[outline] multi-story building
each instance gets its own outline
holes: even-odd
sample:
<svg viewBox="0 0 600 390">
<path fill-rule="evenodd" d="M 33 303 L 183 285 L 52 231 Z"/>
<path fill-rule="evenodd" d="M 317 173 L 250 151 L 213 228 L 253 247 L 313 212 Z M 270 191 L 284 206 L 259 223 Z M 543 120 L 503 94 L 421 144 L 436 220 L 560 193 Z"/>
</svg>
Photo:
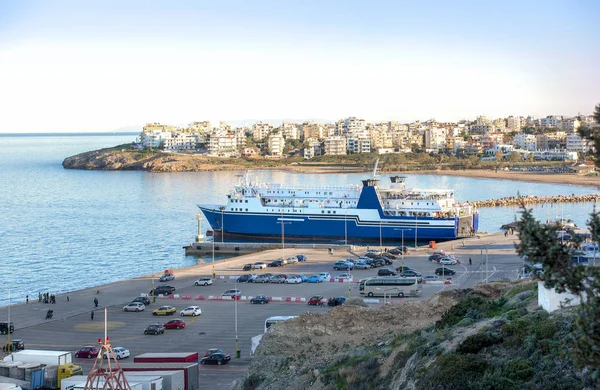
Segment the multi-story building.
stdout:
<svg viewBox="0 0 600 390">
<path fill-rule="evenodd" d="M 210 121 L 201 121 L 199 122 L 193 122 L 189 124 L 186 130 L 189 132 L 198 133 L 206 133 L 210 134 L 212 131 L 212 127 Z"/>
<path fill-rule="evenodd" d="M 472 134 L 483 135 L 494 131 L 494 127 L 490 124 L 472 124 L 469 128 L 469 133 Z"/>
<path fill-rule="evenodd" d="M 549 138 L 547 134 L 537 134 L 536 137 L 536 150 L 547 150 L 549 146 Z"/>
<path fill-rule="evenodd" d="M 423 137 L 425 149 L 429 151 L 438 152 L 441 150 L 445 149 L 446 145 L 447 130 L 444 128 L 433 128 L 424 131 Z"/>
<path fill-rule="evenodd" d="M 347 138 L 347 149 L 348 153 L 354 154 L 363 153 L 369 153 L 371 150 L 371 143 L 368 137 L 359 137 L 357 138 Z"/>
<path fill-rule="evenodd" d="M 558 118 L 554 116 L 548 116 L 545 118 L 540 119 L 540 126 L 545 128 L 548 127 L 557 127 L 559 119 L 560 118 Z"/>
<path fill-rule="evenodd" d="M 262 141 L 267 138 L 267 137 L 273 128 L 273 126 L 269 124 L 265 123 L 255 123 L 252 128 L 253 140 L 256 141 Z"/>
<path fill-rule="evenodd" d="M 309 159 L 317 156 L 321 156 L 323 152 L 321 147 L 321 143 L 318 141 L 309 141 L 308 145 L 303 151 L 303 155 L 305 159 Z"/>
<path fill-rule="evenodd" d="M 199 134 L 188 133 L 184 132 L 175 132 L 171 133 L 171 137 L 165 139 L 162 145 L 162 149 L 166 151 L 175 152 L 190 152 L 198 148 L 198 144 L 203 143 L 205 138 L 202 134 L 201 140 Z"/>
<path fill-rule="evenodd" d="M 213 130 L 210 136 L 209 141 L 208 149 L 209 149 L 208 155 L 216 157 L 239 157 L 240 155 L 238 141 L 237 137 L 235 133 L 229 132 L 222 130 Z"/>
<path fill-rule="evenodd" d="M 268 141 L 268 145 L 269 155 L 275 157 L 283 157 L 283 155 L 285 144 L 285 139 L 280 132 L 274 132 L 269 135 Z"/>
<path fill-rule="evenodd" d="M 507 119 L 507 127 L 510 131 L 514 132 L 518 132 L 522 129 L 521 119 L 520 117 L 509 116 Z"/>
<path fill-rule="evenodd" d="M 283 122 L 281 126 L 281 130 L 284 137 L 288 140 L 294 140 L 299 139 L 299 137 L 298 124 L 294 123 L 287 122 Z"/>
<path fill-rule="evenodd" d="M 366 130 L 366 123 L 364 119 L 358 119 L 355 117 L 350 117 L 344 120 L 343 129 L 343 134 L 348 137 L 352 137 L 356 138 L 361 137 L 368 137 L 368 134 Z"/>
<path fill-rule="evenodd" d="M 491 121 L 485 116 L 481 115 L 483 116 L 479 116 L 476 118 L 475 125 L 481 126 L 486 125 L 492 125 Z"/>
<path fill-rule="evenodd" d="M 493 148 L 497 145 L 503 144 L 504 140 L 504 134 L 501 132 L 492 132 L 481 136 L 480 141 L 483 150 L 485 151 Z"/>
<path fill-rule="evenodd" d="M 517 134 L 514 139 L 514 143 L 517 147 L 517 148 L 526 150 L 535 151 L 537 148 L 537 143 L 536 136 L 532 134 L 524 134 L 520 133 L 522 134 Z"/>
<path fill-rule="evenodd" d="M 341 136 L 333 136 L 325 138 L 324 143 L 324 151 L 325 155 L 343 155 L 347 154 L 346 147 L 346 138 Z"/>
<path fill-rule="evenodd" d="M 578 118 L 563 118 L 563 120 L 558 123 L 558 128 L 564 131 L 569 132 L 576 132 L 579 128 L 581 125 L 581 123 Z"/>
<path fill-rule="evenodd" d="M 311 139 L 312 140 L 319 140 L 324 138 L 323 129 L 323 125 L 318 123 L 312 122 L 306 122 L 302 124 L 302 139 L 307 140 Z"/>
<path fill-rule="evenodd" d="M 588 140 L 583 138 L 578 134 L 570 134 L 566 136 L 566 151 L 573 151 L 581 153 L 586 153 L 590 150 L 591 144 Z"/>
<path fill-rule="evenodd" d="M 507 127 L 507 121 L 503 118 L 499 118 L 492 121 L 492 124 L 496 130 L 500 131 L 504 131 Z"/>
<path fill-rule="evenodd" d="M 393 135 L 389 128 L 389 123 L 379 123 L 369 127 L 369 137 L 371 140 L 371 145 L 375 148 L 391 148 L 393 145 Z"/>
</svg>

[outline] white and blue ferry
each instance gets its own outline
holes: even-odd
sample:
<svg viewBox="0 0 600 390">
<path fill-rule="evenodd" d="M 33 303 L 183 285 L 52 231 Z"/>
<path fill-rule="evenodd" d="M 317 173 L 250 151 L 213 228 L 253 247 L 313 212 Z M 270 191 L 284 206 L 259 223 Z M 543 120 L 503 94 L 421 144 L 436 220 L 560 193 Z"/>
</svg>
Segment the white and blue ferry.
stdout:
<svg viewBox="0 0 600 390">
<path fill-rule="evenodd" d="M 240 181 L 228 195 L 226 205 L 198 205 L 215 233 L 230 237 L 250 238 L 279 238 L 303 240 L 387 241 L 397 243 L 404 240 L 449 240 L 478 231 L 478 211 L 469 203 L 460 204 L 454 201 L 454 191 L 446 189 L 422 190 L 406 187 L 403 176 L 391 176 L 389 187 L 379 188 L 376 167 L 372 179 L 362 180 L 362 186 L 287 187 L 280 184 L 252 183 L 247 176 L 240 177 Z"/>
</svg>

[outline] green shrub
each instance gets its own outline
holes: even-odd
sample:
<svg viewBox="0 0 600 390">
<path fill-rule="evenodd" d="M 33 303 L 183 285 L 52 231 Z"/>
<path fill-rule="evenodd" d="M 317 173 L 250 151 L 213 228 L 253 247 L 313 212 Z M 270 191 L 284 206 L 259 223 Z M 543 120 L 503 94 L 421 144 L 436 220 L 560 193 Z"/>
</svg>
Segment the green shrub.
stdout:
<svg viewBox="0 0 600 390">
<path fill-rule="evenodd" d="M 486 332 L 484 333 L 480 333 L 467 337 L 457 348 L 457 352 L 461 354 L 476 354 L 484 348 L 500 343 L 504 340 L 501 337 L 493 333 Z"/>
<path fill-rule="evenodd" d="M 462 390 L 469 387 L 467 384 L 475 382 L 481 378 L 490 367 L 490 365 L 486 360 L 479 356 L 470 354 L 461 355 L 450 353 L 441 356 L 437 358 L 427 371 L 423 373 L 422 377 L 416 384 L 416 389 L 440 389 L 451 390 L 458 389 Z"/>
<path fill-rule="evenodd" d="M 248 376 L 245 379 L 242 386 L 243 390 L 254 390 L 258 388 L 262 382 L 264 378 L 260 375 L 255 373 L 253 373 Z"/>
<path fill-rule="evenodd" d="M 475 382 L 471 385 L 471 389 L 476 390 L 520 390 L 524 387 L 517 385 L 519 384 L 505 376 L 501 372 L 497 370 L 493 372 L 486 372 L 481 379 Z"/>
<path fill-rule="evenodd" d="M 509 378 L 514 380 L 523 381 L 527 381 L 532 377 L 534 373 L 532 365 L 527 361 L 521 358 L 516 358 L 510 361 L 509 361 L 504 370 L 504 374 Z"/>
</svg>

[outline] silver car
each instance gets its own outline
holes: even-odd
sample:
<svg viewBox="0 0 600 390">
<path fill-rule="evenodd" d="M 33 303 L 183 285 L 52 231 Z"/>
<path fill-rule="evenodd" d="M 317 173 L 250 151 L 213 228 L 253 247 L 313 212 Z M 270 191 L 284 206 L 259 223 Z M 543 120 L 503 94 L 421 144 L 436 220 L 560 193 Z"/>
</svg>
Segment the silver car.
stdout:
<svg viewBox="0 0 600 390">
<path fill-rule="evenodd" d="M 127 312 L 131 311 L 136 312 L 144 311 L 145 310 L 145 306 L 143 303 L 139 302 L 133 302 L 123 307 L 123 311 Z"/>
</svg>

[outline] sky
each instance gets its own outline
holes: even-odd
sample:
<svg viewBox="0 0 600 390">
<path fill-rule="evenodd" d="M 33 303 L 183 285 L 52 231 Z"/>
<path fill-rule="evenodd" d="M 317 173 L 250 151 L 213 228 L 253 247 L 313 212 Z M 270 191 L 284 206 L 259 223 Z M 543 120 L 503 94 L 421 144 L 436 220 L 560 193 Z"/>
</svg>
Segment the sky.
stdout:
<svg viewBox="0 0 600 390">
<path fill-rule="evenodd" d="M 61 1 L 0 0 L 0 133 L 113 131 L 152 122 L 180 125 L 195 121 L 250 121 L 283 119 L 335 121 L 352 115 L 369 121 L 422 120 L 454 121 L 484 115 L 491 119 L 513 115 L 533 116 L 590 114 L 600 101 L 600 22 L 600 1 L 510 1 L 375 1 L 302 0 L 186 1 L 119 0 Z"/>
</svg>

